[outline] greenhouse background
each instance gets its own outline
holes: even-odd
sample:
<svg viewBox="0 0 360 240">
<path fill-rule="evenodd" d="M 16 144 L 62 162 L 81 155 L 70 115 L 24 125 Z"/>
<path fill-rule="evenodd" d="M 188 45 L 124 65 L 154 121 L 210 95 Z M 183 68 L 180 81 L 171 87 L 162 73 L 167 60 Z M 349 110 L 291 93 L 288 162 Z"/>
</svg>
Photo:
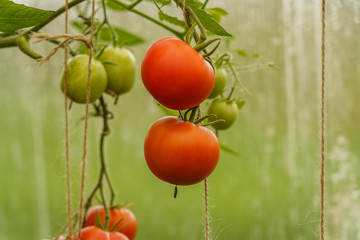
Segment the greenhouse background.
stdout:
<svg viewBox="0 0 360 240">
<path fill-rule="evenodd" d="M 248 53 L 248 57 L 237 57 L 237 61 L 246 66 L 257 60 L 252 55 L 261 55 L 261 61 L 275 63 L 279 71 L 260 63 L 256 69 L 240 72 L 241 80 L 253 94 L 244 96 L 246 103 L 231 131 L 220 132 L 219 140 L 239 153 L 235 155 L 222 151 L 218 167 L 209 178 L 210 226 L 214 240 L 263 239 L 294 239 L 298 240 L 319 239 L 320 211 L 320 115 L 321 85 L 321 1 L 268 0 L 254 1 L 223 0 L 209 2 L 209 6 L 220 6 L 229 12 L 221 24 L 236 37 L 229 42 L 229 49 L 242 49 Z M 47 239 L 57 233 L 66 220 L 64 129 L 63 95 L 59 87 L 63 65 L 63 51 L 59 52 L 42 66 L 15 48 L 0 49 L 0 147 L 0 239 Z M 164 114 L 157 106 L 142 84 L 140 74 L 141 61 L 149 45 L 157 39 L 172 34 L 130 12 L 112 12 L 111 22 L 144 38 L 144 44 L 128 48 L 136 55 L 138 67 L 135 85 L 132 91 L 120 97 L 117 105 L 109 104 L 116 118 L 110 121 L 111 133 L 107 141 L 106 152 L 110 175 L 113 180 L 118 202 L 132 202 L 131 209 L 136 215 L 139 223 L 137 239 L 166 240 L 197 240 L 203 238 L 204 218 L 204 193 L 202 184 L 180 187 L 177 199 L 173 198 L 173 186 L 155 178 L 147 168 L 143 154 L 144 137 L 150 125 Z M 326 235 L 329 239 L 360 240 L 360 146 L 360 112 L 358 108 L 360 83 L 360 2 L 355 0 L 328 0 L 327 5 L 326 44 Z M 70 114 L 71 169 L 73 205 L 77 206 L 80 189 L 80 165 L 82 150 L 84 105 L 73 105 Z M 97 180 L 99 134 L 101 130 L 101 122 L 94 118 L 89 118 L 88 164 L 86 180 L 87 193 Z M 63 5 L 61 1 L 17 1 L 16 2 L 44 9 L 54 10 Z M 59 18 L 42 30 L 50 34 L 63 33 L 63 17 Z M 38 52 L 47 53 L 54 46 L 50 43 L 32 44 Z M 146 1 L 138 7 L 152 16 L 157 10 Z M 76 17 L 72 10 L 70 17 Z"/>
</svg>

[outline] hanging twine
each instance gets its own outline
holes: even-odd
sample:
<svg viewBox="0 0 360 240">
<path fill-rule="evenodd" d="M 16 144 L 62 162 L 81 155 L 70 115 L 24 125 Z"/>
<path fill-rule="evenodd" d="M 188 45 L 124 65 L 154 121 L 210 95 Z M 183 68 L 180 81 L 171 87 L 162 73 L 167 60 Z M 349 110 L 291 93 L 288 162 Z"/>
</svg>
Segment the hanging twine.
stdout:
<svg viewBox="0 0 360 240">
<path fill-rule="evenodd" d="M 42 64 L 49 60 L 57 51 L 59 49 L 62 47 L 67 48 L 70 41 L 80 41 L 84 43 L 89 49 L 91 44 L 91 43 L 90 39 L 87 39 L 84 35 L 78 34 L 76 35 L 68 34 L 66 29 L 65 34 L 56 35 L 54 36 L 43 33 L 33 33 L 29 36 L 32 37 L 39 38 L 38 40 L 34 40 L 33 43 L 38 43 L 47 40 L 55 40 L 61 38 L 65 38 L 65 39 L 52 49 L 46 57 L 43 57 L 36 60 Z M 65 48 L 65 52 L 69 52 L 69 48 L 67 51 Z M 67 11 L 64 12 L 67 13 Z"/>
<path fill-rule="evenodd" d="M 87 137 L 89 108 L 90 92 L 90 80 L 92 71 L 91 66 L 92 59 L 93 53 L 93 47 L 94 29 L 95 25 L 94 21 L 95 15 L 95 0 L 92 0 L 91 21 L 91 29 L 89 43 L 89 55 L 88 68 L 87 91 L 86 102 L 84 132 L 83 148 L 82 165 L 81 181 L 80 198 L 78 218 L 79 224 L 79 239 L 81 238 L 82 218 L 82 217 L 84 206 L 83 207 L 84 201 L 85 178 L 87 159 Z"/>
<path fill-rule="evenodd" d="M 324 232 L 325 234 L 324 225 L 325 225 L 324 218 L 324 203 L 325 199 L 324 198 L 325 176 L 325 0 L 322 0 L 322 30 L 321 53 L 321 62 L 322 60 L 321 66 L 322 70 L 321 87 L 321 145 L 321 162 L 320 185 L 321 190 L 320 217 L 320 232 L 321 240 L 324 240 Z"/>
<path fill-rule="evenodd" d="M 206 178 L 204 181 L 204 187 L 205 203 L 205 240 L 209 240 L 209 222 L 208 205 L 208 183 Z"/>
<path fill-rule="evenodd" d="M 64 82 L 64 93 L 65 127 L 65 140 L 66 162 L 66 190 L 67 206 L 67 210 L 68 232 L 68 236 L 72 236 L 71 211 L 71 188 L 70 169 L 70 165 L 69 142 L 69 137 L 68 116 L 68 112 L 67 85 L 68 78 L 67 73 L 67 64 L 68 60 L 69 50 L 68 42 L 64 42 L 65 55 L 65 59 Z M 68 34 L 68 0 L 65 0 L 65 34 Z M 46 61 L 52 56 L 47 56 L 44 61 Z M 53 54 L 55 53 L 57 49 L 56 49 L 54 53 Z"/>
</svg>

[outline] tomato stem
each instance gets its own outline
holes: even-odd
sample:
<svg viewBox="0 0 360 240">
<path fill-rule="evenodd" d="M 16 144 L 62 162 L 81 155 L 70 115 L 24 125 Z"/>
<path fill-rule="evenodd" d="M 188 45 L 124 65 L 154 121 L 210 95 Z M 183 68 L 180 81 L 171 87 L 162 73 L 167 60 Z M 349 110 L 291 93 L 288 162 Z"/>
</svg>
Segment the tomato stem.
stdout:
<svg viewBox="0 0 360 240">
<path fill-rule="evenodd" d="M 199 43 L 194 46 L 194 49 L 199 52 L 203 50 L 211 44 L 216 41 L 218 41 L 218 42 L 214 48 L 215 49 L 213 49 L 208 53 L 207 53 L 203 56 L 204 58 L 210 56 L 218 47 L 221 41 L 221 38 L 216 38 L 205 42 Z"/>
<path fill-rule="evenodd" d="M 92 203 L 92 200 L 98 190 L 100 191 L 101 199 L 106 214 L 105 217 L 105 229 L 107 229 L 109 220 L 109 214 L 107 205 L 106 200 L 104 195 L 103 184 L 104 176 L 110 191 L 110 202 L 109 206 L 112 206 L 115 198 L 115 193 L 112 185 L 107 171 L 105 159 L 104 148 L 105 137 L 110 134 L 110 129 L 108 123 L 108 115 L 111 114 L 108 110 L 105 102 L 103 97 L 100 97 L 99 102 L 100 100 L 100 107 L 102 111 L 103 125 L 102 133 L 101 134 L 99 147 L 100 149 L 100 166 L 101 164 L 99 178 L 94 188 L 89 196 L 85 205 L 85 213 L 89 209 Z"/>
<path fill-rule="evenodd" d="M 190 46 L 192 36 L 194 35 L 194 31 L 196 26 L 196 24 L 193 24 L 189 29 L 186 34 L 185 37 L 185 42 L 189 44 Z"/>
<path fill-rule="evenodd" d="M 228 64 L 228 65 L 230 69 L 235 80 L 231 89 L 228 96 L 227 97 L 228 100 L 231 100 L 231 97 L 235 89 L 237 84 L 240 84 L 241 88 L 247 93 L 250 95 L 252 95 L 252 94 L 244 85 L 241 81 L 234 69 L 231 63 Z"/>
<path fill-rule="evenodd" d="M 202 7 L 201 8 L 201 9 L 205 9 L 206 6 L 209 0 L 205 0 L 205 1 Z"/>
<path fill-rule="evenodd" d="M 184 32 L 180 32 L 169 26 L 146 14 L 145 13 L 134 8 L 137 4 L 141 2 L 142 1 L 137 1 L 132 4 L 126 4 L 119 0 L 108 0 L 128 10 L 129 11 L 134 13 L 154 23 L 171 32 L 181 39 L 183 39 L 183 38 L 185 34 Z"/>
<path fill-rule="evenodd" d="M 26 32 L 25 34 L 27 35 L 31 33 L 32 32 L 36 32 L 43 28 L 44 27 L 49 23 L 54 20 L 54 19 L 60 15 L 65 12 L 65 6 L 64 6 L 55 11 L 55 12 L 42 22 L 36 25 L 27 31 Z M 86 0 L 75 0 L 70 2 L 69 1 L 68 8 L 69 9 L 79 4 Z"/>
<path fill-rule="evenodd" d="M 214 64 L 216 68 L 220 68 L 225 60 L 226 63 L 227 62 L 229 62 L 231 58 L 231 56 L 227 53 L 222 54 L 217 60 L 216 60 Z"/>
<path fill-rule="evenodd" d="M 37 53 L 33 50 L 31 49 L 29 44 L 28 41 L 24 35 L 20 35 L 16 40 L 16 43 L 19 49 L 24 53 L 34 59 L 41 59 L 42 57 L 41 55 Z"/>
<path fill-rule="evenodd" d="M 173 197 L 176 198 L 177 198 L 178 190 L 178 186 L 176 185 L 174 189 L 174 192 Z"/>
<path fill-rule="evenodd" d="M 186 121 L 186 116 L 183 112 L 182 110 L 178 110 L 179 114 L 179 118 L 185 121 Z"/>
<path fill-rule="evenodd" d="M 207 40 L 207 35 L 206 30 L 199 19 L 191 8 L 185 5 L 185 7 L 181 0 L 174 0 L 179 7 L 185 10 L 184 14 L 187 15 L 189 14 L 195 22 L 199 28 L 200 30 L 200 36 L 198 40 L 197 39 L 197 44 L 199 44 Z"/>
<path fill-rule="evenodd" d="M 103 26 L 105 24 L 107 25 L 110 31 L 112 36 L 113 46 L 115 47 L 117 44 L 117 36 L 114 31 L 112 26 L 109 21 L 107 15 L 105 0 L 102 0 L 103 13 L 104 17 L 102 24 L 100 26 Z M 97 31 L 96 32 L 97 34 L 98 32 L 101 28 L 99 27 Z"/>
<path fill-rule="evenodd" d="M 194 122 L 198 108 L 199 108 L 199 105 L 191 109 L 192 110 L 191 113 L 189 120 L 190 122 Z"/>
</svg>

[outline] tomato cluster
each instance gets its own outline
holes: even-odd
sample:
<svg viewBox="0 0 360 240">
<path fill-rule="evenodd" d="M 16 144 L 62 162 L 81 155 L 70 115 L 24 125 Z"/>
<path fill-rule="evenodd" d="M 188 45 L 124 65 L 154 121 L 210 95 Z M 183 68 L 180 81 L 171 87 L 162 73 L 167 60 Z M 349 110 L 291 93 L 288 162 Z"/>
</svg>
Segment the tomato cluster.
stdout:
<svg viewBox="0 0 360 240">
<path fill-rule="evenodd" d="M 100 98 L 105 91 L 114 95 L 119 95 L 128 92 L 132 87 L 134 83 L 136 66 L 136 60 L 132 53 L 126 49 L 115 47 L 106 48 L 98 59 L 100 60 L 92 59 L 91 64 L 91 69 L 92 71 L 89 83 L 90 88 L 89 103 L 93 102 Z M 88 66 L 89 56 L 84 54 L 82 55 L 78 55 L 70 59 L 68 63 L 67 74 L 67 96 L 73 101 L 79 103 L 86 103 L 88 79 Z M 64 71 L 61 82 L 61 88 L 64 92 L 65 84 L 65 71 Z"/>
<path fill-rule="evenodd" d="M 109 219 L 108 226 L 107 230 L 118 231 L 127 236 L 130 240 L 134 240 L 137 230 L 137 221 L 135 215 L 129 209 L 125 208 L 108 208 L 109 214 Z M 106 213 L 104 208 L 101 204 L 90 208 L 87 212 L 85 221 L 84 226 L 96 226 L 96 219 L 98 215 L 101 224 L 105 226 L 105 217 Z"/>
<path fill-rule="evenodd" d="M 228 75 L 225 68 L 221 66 L 217 66 L 215 69 L 215 84 L 213 89 L 211 93 L 208 98 L 212 99 L 207 110 L 207 114 L 212 115 L 208 120 L 211 122 L 215 122 L 211 125 L 217 130 L 225 130 L 229 128 L 233 125 L 236 120 L 240 110 L 243 106 L 245 102 L 238 99 L 231 98 L 231 95 L 235 88 L 236 83 L 235 81 L 233 87 L 230 91 L 230 96 L 224 97 L 225 88 L 227 84 L 228 80 Z"/>
<path fill-rule="evenodd" d="M 174 117 L 164 117 L 155 122 L 149 130 L 145 138 L 144 147 L 144 152 L 146 163 L 153 174 L 160 179 L 166 182 L 176 185 L 189 185 L 197 183 L 208 177 L 213 171 L 218 163 L 220 152 L 219 143 L 215 134 L 206 128 L 188 121 Z M 149 92 L 159 103 L 168 108 L 176 110 L 182 110 L 194 108 L 204 101 L 210 94 L 214 87 L 215 81 L 215 75 L 212 66 L 196 51 L 188 44 L 176 38 L 170 37 L 160 39 L 152 44 L 146 53 L 142 63 L 141 73 L 144 85 Z"/>
<path fill-rule="evenodd" d="M 106 213 L 104 208 L 101 204 L 90 208 L 87 212 L 86 218 L 84 223 L 84 227 L 81 231 L 81 236 L 80 240 L 134 240 L 137 230 L 137 221 L 134 214 L 129 209 L 125 208 L 113 208 L 109 209 L 109 214 L 108 227 L 106 228 L 104 227 L 105 223 L 105 217 Z M 67 238 L 62 235 L 57 238 L 57 240 L 64 240 Z M 78 236 L 76 235 L 71 238 L 71 240 L 78 240 Z M 101 225 L 102 226 L 97 226 L 97 217 Z"/>
</svg>

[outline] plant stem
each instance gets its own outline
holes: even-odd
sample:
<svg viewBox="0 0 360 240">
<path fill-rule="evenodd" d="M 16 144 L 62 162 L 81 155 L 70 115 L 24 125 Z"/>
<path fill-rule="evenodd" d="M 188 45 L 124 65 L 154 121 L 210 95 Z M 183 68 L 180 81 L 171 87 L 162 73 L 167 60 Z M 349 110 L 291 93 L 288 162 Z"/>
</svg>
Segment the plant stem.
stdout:
<svg viewBox="0 0 360 240">
<path fill-rule="evenodd" d="M 144 0 L 138 0 L 133 3 L 128 5 L 128 9 L 131 9 L 138 5 L 139 3 L 143 1 Z"/>
<path fill-rule="evenodd" d="M 118 0 L 109 0 L 116 4 L 142 17 L 160 26 L 169 31 L 181 39 L 183 39 L 183 38 L 185 34 L 184 32 L 180 32 L 167 25 L 148 15 L 138 10 L 134 9 L 132 5 L 135 5 L 133 4 L 128 5 Z"/>
<path fill-rule="evenodd" d="M 100 26 L 96 32 L 97 33 L 101 28 L 104 24 L 108 24 L 107 25 L 112 35 L 113 46 L 116 46 L 117 41 L 116 39 L 116 35 L 114 31 L 112 26 L 109 21 L 107 15 L 105 0 L 102 0 L 102 2 L 104 18 L 103 22 Z"/>
<path fill-rule="evenodd" d="M 85 207 L 85 214 L 89 208 L 90 208 L 92 200 L 98 190 L 100 190 L 101 197 L 106 215 L 105 220 L 105 225 L 107 225 L 109 217 L 108 212 L 108 207 L 106 206 L 104 194 L 103 189 L 103 183 L 104 175 L 108 185 L 111 193 L 110 206 L 112 205 L 114 200 L 115 194 L 107 172 L 105 159 L 104 148 L 105 137 L 110 134 L 110 129 L 108 123 L 108 112 L 106 104 L 103 98 L 104 97 L 100 97 L 100 106 L 102 110 L 103 124 L 103 128 L 100 139 L 100 143 L 99 147 L 100 153 L 100 165 L 101 165 L 99 177 L 97 182 L 93 190 L 89 196 L 86 202 Z"/>
<path fill-rule="evenodd" d="M 199 107 L 199 105 L 193 108 L 192 109 L 191 114 L 189 120 L 191 122 L 193 122 L 195 119 L 197 111 Z"/>
<path fill-rule="evenodd" d="M 252 95 L 252 94 L 244 85 L 239 78 L 234 69 L 231 63 L 228 64 L 228 65 L 235 79 L 234 83 L 231 89 L 227 98 L 229 100 L 230 100 L 233 93 L 235 89 L 236 85 L 236 84 L 240 84 L 241 88 L 247 93 L 250 95 Z"/>
<path fill-rule="evenodd" d="M 106 136 L 110 134 L 110 129 L 108 125 L 108 115 L 109 113 L 105 102 L 102 96 L 100 99 L 100 104 L 102 108 L 103 112 L 103 131 L 101 136 L 100 147 L 100 152 L 101 162 L 104 167 L 103 172 L 105 176 L 110 190 L 111 196 L 110 202 L 110 206 L 113 205 L 114 197 L 115 197 L 115 193 L 110 180 L 106 167 L 104 153 L 104 141 Z"/>
<path fill-rule="evenodd" d="M 18 35 L 14 35 L 12 36 L 11 36 L 0 38 L 0 48 L 14 47 L 17 46 L 16 39 L 20 36 Z"/>
<path fill-rule="evenodd" d="M 31 32 L 36 32 L 43 28 L 44 27 L 53 20 L 60 15 L 65 12 L 65 6 L 62 7 L 55 11 L 52 15 L 42 22 L 36 25 L 26 32 L 26 34 L 30 33 Z M 70 2 L 69 1 L 68 8 L 69 9 L 86 0 L 74 0 Z"/>
<path fill-rule="evenodd" d="M 185 15 L 188 14 L 192 17 L 198 26 L 200 30 L 200 37 L 197 43 L 199 43 L 198 44 L 203 42 L 207 39 L 207 35 L 206 30 L 203 26 L 202 24 L 194 12 L 190 7 L 186 6 L 185 5 L 185 10 L 186 12 L 184 13 Z M 174 0 L 175 2 L 179 7 L 183 9 L 184 7 L 184 6 L 181 0 Z"/>
<path fill-rule="evenodd" d="M 205 1 L 202 7 L 201 8 L 201 9 L 205 9 L 206 6 L 209 1 L 210 0 L 205 0 Z"/>
</svg>

